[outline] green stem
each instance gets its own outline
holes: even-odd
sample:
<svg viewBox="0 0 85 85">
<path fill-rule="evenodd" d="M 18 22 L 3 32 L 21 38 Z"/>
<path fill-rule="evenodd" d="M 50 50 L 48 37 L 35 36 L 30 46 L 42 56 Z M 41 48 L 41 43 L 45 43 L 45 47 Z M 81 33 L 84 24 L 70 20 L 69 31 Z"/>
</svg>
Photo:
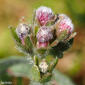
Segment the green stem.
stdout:
<svg viewBox="0 0 85 85">
<path fill-rule="evenodd" d="M 56 58 L 52 64 L 50 65 L 49 72 L 52 72 L 58 62 L 58 58 L 56 56 Z"/>
<path fill-rule="evenodd" d="M 22 85 L 22 79 L 23 78 L 19 77 L 17 79 L 17 85 Z"/>
</svg>

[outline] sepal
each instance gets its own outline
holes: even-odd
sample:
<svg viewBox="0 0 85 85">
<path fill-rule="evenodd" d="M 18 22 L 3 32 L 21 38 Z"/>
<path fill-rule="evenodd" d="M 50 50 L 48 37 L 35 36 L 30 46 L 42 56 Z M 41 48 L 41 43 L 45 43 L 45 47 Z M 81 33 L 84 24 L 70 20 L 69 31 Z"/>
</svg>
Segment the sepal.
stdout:
<svg viewBox="0 0 85 85">
<path fill-rule="evenodd" d="M 45 83 L 51 80 L 52 74 L 48 72 L 49 73 L 44 74 L 41 79 L 40 81 L 41 83 Z"/>
<path fill-rule="evenodd" d="M 17 35 L 15 29 L 16 31 L 16 28 L 11 26 L 12 27 L 9 27 L 13 37 L 16 42 L 17 44 L 17 42 L 20 43 L 21 43 L 21 41 L 19 37 Z"/>
<path fill-rule="evenodd" d="M 32 76 L 32 80 L 39 82 L 41 77 L 40 76 L 40 72 L 37 66 L 35 65 L 33 65 L 32 70 L 32 74 L 31 72 Z"/>
</svg>

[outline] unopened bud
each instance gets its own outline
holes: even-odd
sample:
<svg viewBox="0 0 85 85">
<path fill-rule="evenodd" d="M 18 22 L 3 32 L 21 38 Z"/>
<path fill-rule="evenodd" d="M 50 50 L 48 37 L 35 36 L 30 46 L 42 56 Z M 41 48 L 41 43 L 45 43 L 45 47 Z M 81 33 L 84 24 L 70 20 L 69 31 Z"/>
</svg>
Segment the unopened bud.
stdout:
<svg viewBox="0 0 85 85">
<path fill-rule="evenodd" d="M 49 43 L 49 41 L 53 38 L 53 34 L 50 28 L 45 26 L 42 26 L 39 30 L 37 34 L 37 38 L 38 44 L 37 42 L 38 48 L 43 47 L 47 47 Z"/>
<path fill-rule="evenodd" d="M 48 21 L 52 19 L 53 17 L 54 16 L 52 11 L 51 8 L 45 7 L 46 6 L 43 6 L 39 7 L 36 11 L 36 17 L 39 22 L 41 26 L 45 25 Z"/>
<path fill-rule="evenodd" d="M 59 16 L 59 20 L 56 24 L 57 28 L 56 26 L 57 30 L 57 33 L 56 33 L 59 40 L 63 40 L 69 36 L 73 31 L 74 27 L 70 18 L 67 16 L 63 14 L 60 14 Z"/>
<path fill-rule="evenodd" d="M 28 35 L 30 30 L 27 24 L 20 23 L 16 29 L 16 32 L 19 38 L 21 39 L 23 45 L 24 43 L 25 45 L 24 40 L 27 35 Z"/>
</svg>

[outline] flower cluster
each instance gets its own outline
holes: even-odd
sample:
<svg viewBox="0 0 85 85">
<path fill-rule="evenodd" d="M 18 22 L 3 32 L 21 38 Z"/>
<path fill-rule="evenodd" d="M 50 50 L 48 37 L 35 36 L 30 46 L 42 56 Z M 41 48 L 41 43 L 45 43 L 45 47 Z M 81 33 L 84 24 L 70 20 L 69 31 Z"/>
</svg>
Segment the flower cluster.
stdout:
<svg viewBox="0 0 85 85">
<path fill-rule="evenodd" d="M 34 69 L 38 70 L 38 73 L 39 71 L 42 79 L 43 77 L 44 76 L 48 77 L 51 76 L 52 71 L 55 67 L 57 63 L 58 59 L 58 58 L 62 58 L 63 56 L 63 52 L 67 50 L 72 44 L 74 37 L 76 33 L 73 33 L 74 27 L 71 20 L 67 15 L 63 14 L 54 14 L 52 10 L 51 9 L 51 8 L 46 7 L 42 6 L 38 8 L 34 13 L 35 13 L 33 17 L 33 21 L 32 25 L 30 25 L 24 22 L 22 22 L 15 28 L 17 29 L 12 28 L 11 31 L 16 42 L 17 46 L 18 47 L 20 48 L 18 49 L 28 55 L 29 54 L 32 58 L 33 60 L 34 58 L 34 67 L 35 65 Z M 48 56 L 50 56 L 55 59 L 54 60 L 49 62 Z M 38 57 L 33 57 L 36 56 Z"/>
</svg>

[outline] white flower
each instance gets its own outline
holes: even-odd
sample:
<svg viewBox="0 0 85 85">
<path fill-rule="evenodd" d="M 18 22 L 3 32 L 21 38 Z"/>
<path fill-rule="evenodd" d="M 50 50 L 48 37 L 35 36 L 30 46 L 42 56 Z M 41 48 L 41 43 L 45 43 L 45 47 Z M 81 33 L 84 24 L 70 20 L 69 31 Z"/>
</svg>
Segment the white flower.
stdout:
<svg viewBox="0 0 85 85">
<path fill-rule="evenodd" d="M 27 24 L 20 23 L 16 29 L 16 32 L 19 37 L 19 38 L 23 38 L 27 36 L 29 32 L 29 28 Z"/>
<path fill-rule="evenodd" d="M 48 69 L 48 66 L 46 62 L 44 61 L 42 61 L 39 65 L 40 70 L 42 73 L 46 73 Z"/>
</svg>

